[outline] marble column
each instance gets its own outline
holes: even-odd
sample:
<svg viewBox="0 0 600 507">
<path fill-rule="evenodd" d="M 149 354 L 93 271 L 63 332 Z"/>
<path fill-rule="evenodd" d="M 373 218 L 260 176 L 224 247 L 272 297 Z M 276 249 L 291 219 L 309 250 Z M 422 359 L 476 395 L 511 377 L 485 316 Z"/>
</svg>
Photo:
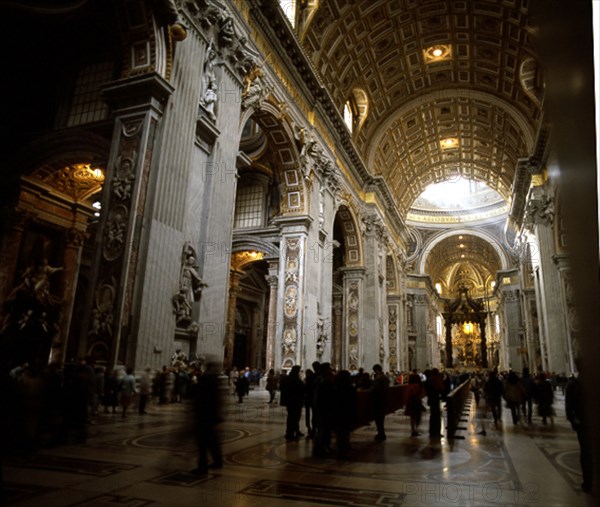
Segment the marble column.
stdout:
<svg viewBox="0 0 600 507">
<path fill-rule="evenodd" d="M 333 317 L 332 326 L 332 364 L 334 368 L 338 370 L 342 368 L 343 320 L 343 294 L 333 294 L 332 317 Z"/>
<path fill-rule="evenodd" d="M 304 349 L 305 330 L 303 325 L 306 300 L 306 282 L 305 278 L 308 229 L 312 220 L 309 216 L 287 216 L 276 219 L 276 223 L 280 226 L 282 239 L 280 245 L 279 278 L 280 282 L 278 288 L 277 307 L 278 322 L 282 323 L 281 333 L 276 344 L 275 363 L 278 368 L 289 369 L 296 364 L 301 365 L 305 362 Z"/>
<path fill-rule="evenodd" d="M 127 357 L 127 342 L 130 338 L 133 315 L 131 311 L 136 283 L 141 239 L 143 232 L 142 224 L 147 211 L 148 185 L 154 160 L 154 147 L 161 135 L 161 121 L 166 102 L 174 89 L 160 75 L 151 73 L 121 80 L 104 88 L 103 94 L 113 111 L 114 119 L 113 136 L 103 193 L 101 221 L 96 238 L 94 268 L 91 296 L 87 311 L 89 326 L 87 330 L 87 352 L 93 351 L 113 366 L 117 361 L 132 362 L 134 358 Z"/>
<path fill-rule="evenodd" d="M 70 331 L 70 327 L 75 299 L 81 258 L 81 254 L 86 237 L 85 232 L 77 229 L 71 229 L 66 231 L 66 243 L 63 260 L 63 267 L 61 280 L 62 298 L 62 306 L 59 324 L 60 330 L 60 335 L 53 340 L 51 353 L 50 362 L 64 363 L 67 349 L 67 343 Z"/>
<path fill-rule="evenodd" d="M 521 326 L 519 295 L 518 289 L 514 288 L 502 288 L 501 293 L 501 304 L 503 313 L 504 331 L 505 356 L 507 356 L 508 360 L 507 368 L 511 368 L 518 371 L 522 369 L 521 345 L 519 333 Z"/>
<path fill-rule="evenodd" d="M 226 341 L 225 346 L 224 369 L 231 369 L 233 365 L 233 359 L 235 339 L 236 310 L 237 304 L 237 298 L 240 291 L 240 282 L 243 272 L 233 269 L 230 271 L 229 284 L 229 289 L 227 311 Z M 243 365 L 234 365 L 239 368 L 243 368 Z"/>
<path fill-rule="evenodd" d="M 481 359 L 482 367 L 487 369 L 488 367 L 487 339 L 486 336 L 486 316 L 482 316 L 480 324 L 481 336 Z"/>
<path fill-rule="evenodd" d="M 399 321 L 401 313 L 401 305 L 400 296 L 388 296 L 387 300 L 388 316 L 388 349 L 389 355 L 388 368 L 394 371 L 401 370 L 401 364 L 399 355 L 400 347 L 400 337 L 399 333 L 400 325 Z"/>
<path fill-rule="evenodd" d="M 453 368 L 453 357 L 452 334 L 452 320 L 450 317 L 446 317 L 444 323 L 445 321 L 445 368 Z"/>
<path fill-rule="evenodd" d="M 343 273 L 343 280 L 344 300 L 343 304 L 344 324 L 344 331 L 342 341 L 342 347 L 343 353 L 341 363 L 341 367 L 352 371 L 362 367 L 370 369 L 373 365 L 365 363 L 365 353 L 363 349 L 368 342 L 363 336 L 366 331 L 363 323 L 364 289 L 365 268 L 361 267 L 346 267 L 341 269 Z"/>
<path fill-rule="evenodd" d="M 5 222 L 6 232 L 0 248 L 0 301 L 4 301 L 12 289 L 20 251 L 22 238 L 24 233 L 33 217 L 30 213 L 19 211 L 6 212 Z"/>
<path fill-rule="evenodd" d="M 277 328 L 277 303 L 278 281 L 278 277 L 272 273 L 277 273 L 278 267 L 278 262 L 269 262 L 269 275 L 265 277 L 269 286 L 269 304 L 268 313 L 267 334 L 266 357 L 266 367 L 267 371 L 272 368 L 275 368 L 275 347 Z"/>
<path fill-rule="evenodd" d="M 579 345 L 577 337 L 580 328 L 578 310 L 576 304 L 576 300 L 572 281 L 571 270 L 568 257 L 565 255 L 556 255 L 554 259 L 560 274 L 561 286 L 562 305 L 566 310 L 567 336 L 567 360 L 568 368 L 564 371 L 568 374 L 577 371 L 576 364 L 576 358 L 579 357 Z"/>
<path fill-rule="evenodd" d="M 364 331 L 360 337 L 360 366 L 370 369 L 376 362 L 384 367 L 387 354 L 387 341 L 384 336 L 388 318 L 387 314 L 385 277 L 387 245 L 387 235 L 383 221 L 375 214 L 368 214 L 361 219 L 365 227 L 364 234 L 364 276 L 363 281 L 364 301 L 369 304 L 362 304 L 361 315 L 361 326 Z"/>
<path fill-rule="evenodd" d="M 547 352 L 547 369 L 558 373 L 569 371 L 567 320 L 560 274 L 555 262 L 555 237 L 553 227 L 553 216 L 552 199 L 544 193 L 543 187 L 534 187 L 528 204 L 527 215 L 528 227 L 532 229 L 536 239 L 538 248 L 537 256 L 539 264 L 539 285 L 541 304 L 541 317 L 544 321 L 545 337 Z"/>
<path fill-rule="evenodd" d="M 429 305 L 427 294 L 416 294 L 414 300 L 416 336 L 416 367 L 422 370 L 428 369 L 428 355 L 427 336 Z"/>
</svg>

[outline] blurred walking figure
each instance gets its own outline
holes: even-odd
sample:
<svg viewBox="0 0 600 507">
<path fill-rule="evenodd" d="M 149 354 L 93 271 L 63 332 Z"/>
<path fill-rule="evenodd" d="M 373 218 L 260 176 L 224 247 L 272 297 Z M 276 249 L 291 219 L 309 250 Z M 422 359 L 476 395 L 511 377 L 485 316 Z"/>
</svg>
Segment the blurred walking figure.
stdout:
<svg viewBox="0 0 600 507">
<path fill-rule="evenodd" d="M 142 375 L 140 379 L 140 396 L 138 409 L 138 413 L 141 415 L 146 414 L 146 407 L 148 399 L 152 393 L 152 385 L 153 381 L 151 373 L 151 368 L 147 367 Z"/>
<path fill-rule="evenodd" d="M 419 429 L 424 408 L 422 401 L 426 393 L 420 375 L 414 369 L 408 378 L 408 396 L 405 411 L 405 415 L 409 415 L 411 427 L 411 436 L 420 436 Z"/>
<path fill-rule="evenodd" d="M 520 417 L 519 411 L 522 404 L 526 399 L 526 393 L 524 388 L 522 385 L 518 376 L 514 371 L 510 371 L 504 385 L 503 396 L 511 412 L 512 420 L 513 424 L 518 424 Z"/>
<path fill-rule="evenodd" d="M 269 394 L 269 404 L 272 404 L 275 399 L 277 389 L 278 381 L 276 375 L 275 377 L 274 369 L 270 369 L 267 375 L 266 385 L 266 389 Z"/>
<path fill-rule="evenodd" d="M 127 417 L 127 412 L 128 408 L 131 403 L 136 392 L 135 378 L 133 375 L 133 369 L 127 367 L 126 374 L 123 378 L 121 383 L 122 387 L 121 392 L 122 417 L 125 418 Z"/>
<path fill-rule="evenodd" d="M 249 381 L 248 377 L 244 375 L 244 372 L 240 372 L 238 377 L 236 381 L 235 387 L 236 393 L 238 397 L 238 403 L 243 403 L 243 397 L 249 394 Z"/>
<path fill-rule="evenodd" d="M 198 467 L 191 472 L 198 475 L 207 475 L 209 469 L 221 469 L 223 464 L 218 424 L 222 422 L 221 411 L 222 402 L 218 384 L 218 365 L 210 360 L 206 365 L 206 371 L 198 377 L 197 382 L 194 386 L 193 391 L 195 423 L 195 431 L 198 448 Z M 212 464 L 208 463 L 209 453 L 212 460 Z"/>
</svg>

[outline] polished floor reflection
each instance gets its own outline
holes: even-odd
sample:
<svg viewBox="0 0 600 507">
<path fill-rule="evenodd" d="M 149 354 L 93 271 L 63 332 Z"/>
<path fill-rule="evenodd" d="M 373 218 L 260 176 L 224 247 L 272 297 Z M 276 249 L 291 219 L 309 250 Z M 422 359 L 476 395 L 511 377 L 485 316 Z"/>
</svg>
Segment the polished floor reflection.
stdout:
<svg viewBox="0 0 600 507">
<path fill-rule="evenodd" d="M 44 449 L 32 455 L 7 458 L 2 466 L 5 505 L 26 506 L 185 506 L 200 505 L 228 507 L 258 505 L 262 507 L 339 505 L 344 506 L 407 506 L 450 505 L 472 506 L 499 505 L 586 506 L 586 495 L 581 493 L 577 438 L 564 418 L 564 402 L 561 393 L 556 393 L 554 425 L 545 426 L 535 417 L 531 426 L 513 425 L 507 411 L 499 428 L 470 402 L 455 440 L 430 440 L 427 434 L 427 418 L 422 423 L 422 436 L 411 437 L 408 417 L 399 412 L 386 418 L 387 441 L 374 443 L 375 426 L 362 427 L 353 433 L 351 459 L 346 461 L 312 458 L 310 439 L 288 442 L 284 439 L 285 409 L 278 405 L 268 405 L 268 394 L 257 387 L 240 405 L 235 397 L 228 397 L 226 422 L 222 426 L 225 467 L 201 478 L 191 473 L 196 464 L 196 448 L 191 432 L 190 406 L 186 403 L 150 406 L 148 415 L 133 414 L 124 420 L 117 414 L 101 414 L 89 425 L 89 436 L 85 444 Z"/>
</svg>

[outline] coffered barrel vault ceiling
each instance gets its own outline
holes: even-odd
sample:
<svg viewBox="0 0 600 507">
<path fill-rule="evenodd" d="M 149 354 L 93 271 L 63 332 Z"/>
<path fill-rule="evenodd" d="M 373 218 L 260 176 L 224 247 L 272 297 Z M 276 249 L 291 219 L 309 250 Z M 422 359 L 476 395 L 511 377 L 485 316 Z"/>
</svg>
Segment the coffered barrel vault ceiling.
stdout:
<svg viewBox="0 0 600 507">
<path fill-rule="evenodd" d="M 463 235 L 453 235 L 437 243 L 428 254 L 424 271 L 429 274 L 434 282 L 443 282 L 452 295 L 460 284 L 466 285 L 471 289 L 480 289 L 487 280 L 494 277 L 497 271 L 502 267 L 500 258 L 497 252 L 488 241 L 473 235 L 467 234 Z"/>
<path fill-rule="evenodd" d="M 485 182 L 508 201 L 518 158 L 531 156 L 541 120 L 542 89 L 541 78 L 531 41 L 534 30 L 527 12 L 527 0 L 467 0 L 463 1 L 393 0 L 321 0 L 302 42 L 328 87 L 340 110 L 356 89 L 364 90 L 368 101 L 368 116 L 354 141 L 372 173 L 384 175 L 395 195 L 400 211 L 404 215 L 427 185 L 461 176 Z M 438 59 L 430 57 L 433 46 L 444 47 L 444 54 Z M 457 139 L 456 145 L 446 148 L 441 142 L 446 139 Z"/>
</svg>

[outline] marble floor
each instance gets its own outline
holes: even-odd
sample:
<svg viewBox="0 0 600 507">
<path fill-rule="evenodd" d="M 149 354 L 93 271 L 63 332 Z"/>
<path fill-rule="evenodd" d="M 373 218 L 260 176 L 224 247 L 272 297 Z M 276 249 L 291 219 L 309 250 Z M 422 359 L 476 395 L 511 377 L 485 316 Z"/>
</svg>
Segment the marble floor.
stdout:
<svg viewBox="0 0 600 507">
<path fill-rule="evenodd" d="M 545 426 L 535 417 L 531 426 L 513 425 L 505 408 L 503 423 L 498 428 L 469 400 L 456 439 L 431 441 L 427 435 L 427 418 L 422 423 L 423 436 L 411 437 L 408 417 L 398 412 L 386 418 L 387 441 L 374 443 L 374 426 L 362 427 L 352 434 L 351 460 L 345 461 L 311 457 L 311 441 L 306 439 L 288 442 L 284 439 L 285 409 L 278 405 L 268 405 L 268 394 L 257 387 L 241 405 L 228 395 L 222 433 L 225 467 L 201 478 L 189 472 L 196 467 L 196 448 L 191 435 L 190 404 L 150 405 L 148 415 L 131 414 L 126 420 L 115 414 L 100 414 L 89 426 L 89 436 L 85 444 L 43 449 L 32 455 L 6 458 L 2 466 L 4 505 L 25 506 L 178 506 L 271 507 L 294 506 L 446 506 L 584 506 L 591 498 L 579 490 L 580 480 L 577 439 L 564 417 L 564 401 L 560 393 L 556 393 L 554 426 Z"/>
</svg>

